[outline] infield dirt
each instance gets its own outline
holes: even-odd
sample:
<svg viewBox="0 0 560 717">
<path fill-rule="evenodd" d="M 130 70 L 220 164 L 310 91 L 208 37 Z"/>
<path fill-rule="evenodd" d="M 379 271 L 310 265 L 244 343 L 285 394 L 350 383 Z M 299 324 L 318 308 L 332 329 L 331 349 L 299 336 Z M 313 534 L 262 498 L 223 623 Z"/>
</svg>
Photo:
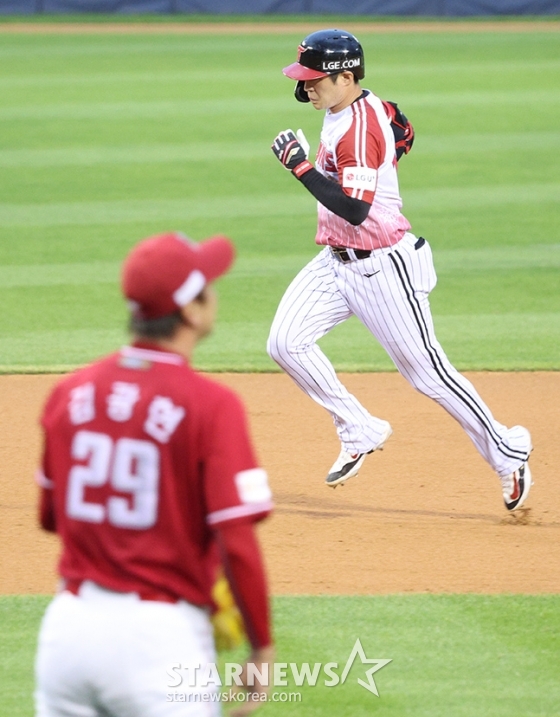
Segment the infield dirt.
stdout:
<svg viewBox="0 0 560 717">
<path fill-rule="evenodd" d="M 268 470 L 277 508 L 260 530 L 274 594 L 376 594 L 406 592 L 560 593 L 560 373 L 467 373 L 500 421 L 507 424 L 524 423 L 532 432 L 535 449 L 530 462 L 535 481 L 526 509 L 510 516 L 504 509 L 498 480 L 457 424 L 433 402 L 414 392 L 398 374 L 342 375 L 343 380 L 371 412 L 390 421 L 395 431 L 384 451 L 368 457 L 359 475 L 335 491 L 324 486 L 324 477 L 340 449 L 330 417 L 303 394 L 283 374 L 222 374 L 215 377 L 237 390 L 246 403 L 261 464 Z M 58 377 L 53 375 L 0 376 L 0 594 L 52 593 L 56 586 L 57 539 L 38 530 L 36 520 L 36 488 L 33 477 L 40 453 L 40 436 L 37 421 L 43 401 Z M 303 34 L 316 28 L 316 23 L 182 23 L 26 23 L 0 22 L 0 33 L 200 33 L 291 32 Z M 355 27 L 363 32 L 559 32 L 560 21 L 486 22 L 361 23 Z"/>
<path fill-rule="evenodd" d="M 335 490 L 326 487 L 323 480 L 338 452 L 339 445 L 330 417 L 295 387 L 286 376 L 278 374 L 218 374 L 214 378 L 234 388 L 245 401 L 260 462 L 268 472 L 276 503 L 275 514 L 260 528 L 273 594 L 380 594 L 409 592 L 560 593 L 560 409 L 560 373 L 467 373 L 500 422 L 510 425 L 521 422 L 531 430 L 535 449 L 530 462 L 535 482 L 525 510 L 509 515 L 503 506 L 499 482 L 456 422 L 432 401 L 413 391 L 399 374 L 342 374 L 342 379 L 372 413 L 390 421 L 395 431 L 384 451 L 368 457 L 359 475 Z M 59 377 L 54 375 L 0 376 L 0 429 L 3 437 L 0 454 L 0 594 L 52 593 L 56 587 L 57 538 L 39 531 L 36 521 L 36 488 L 33 478 L 40 452 L 40 434 L 37 421 L 45 396 Z"/>
</svg>

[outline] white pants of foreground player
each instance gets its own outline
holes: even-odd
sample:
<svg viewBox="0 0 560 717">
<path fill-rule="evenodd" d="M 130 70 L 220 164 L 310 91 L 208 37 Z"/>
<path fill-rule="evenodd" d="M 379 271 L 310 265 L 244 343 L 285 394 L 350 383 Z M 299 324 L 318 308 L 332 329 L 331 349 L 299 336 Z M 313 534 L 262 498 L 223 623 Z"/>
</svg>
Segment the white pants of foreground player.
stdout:
<svg viewBox="0 0 560 717">
<path fill-rule="evenodd" d="M 186 681 L 179 687 L 173 689 L 168 686 L 170 678 L 166 671 L 173 663 L 205 665 L 216 662 L 210 621 L 204 611 L 184 602 L 175 604 L 141 600 L 134 594 L 118 594 L 86 581 L 81 588 L 79 597 L 67 592 L 60 593 L 48 607 L 41 626 L 36 664 L 36 717 L 215 717 L 220 714 L 219 702 L 170 702 L 167 694 L 177 692 L 214 692 L 214 687 L 200 688 L 187 687 Z"/>
<path fill-rule="evenodd" d="M 385 349 L 402 375 L 418 390 L 442 405 L 463 427 L 480 453 L 500 476 L 508 475 L 526 461 L 531 449 L 530 434 L 519 425 L 509 429 L 497 422 L 471 383 L 452 366 L 435 336 L 428 296 L 437 282 L 430 246 L 409 233 L 391 249 L 375 250 L 369 258 L 345 263 L 340 262 L 328 247 L 322 250 L 295 278 L 282 298 L 272 325 L 268 345 L 269 355 L 290 375 L 302 390 L 331 413 L 342 445 L 350 452 L 367 452 L 378 445 L 388 424 L 371 415 L 338 379 L 331 364 L 316 342 L 337 325 L 355 314 Z"/>
</svg>

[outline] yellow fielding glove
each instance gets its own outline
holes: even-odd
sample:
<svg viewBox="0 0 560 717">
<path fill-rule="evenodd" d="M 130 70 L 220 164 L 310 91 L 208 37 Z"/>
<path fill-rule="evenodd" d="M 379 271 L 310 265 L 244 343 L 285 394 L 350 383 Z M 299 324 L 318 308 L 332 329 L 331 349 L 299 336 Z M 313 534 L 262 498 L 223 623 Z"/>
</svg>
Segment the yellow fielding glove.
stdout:
<svg viewBox="0 0 560 717">
<path fill-rule="evenodd" d="M 213 625 L 215 645 L 217 651 L 232 650 L 238 647 L 244 642 L 246 635 L 242 617 L 233 597 L 229 584 L 224 574 L 219 575 L 212 589 L 212 597 L 217 609 L 210 618 Z"/>
</svg>

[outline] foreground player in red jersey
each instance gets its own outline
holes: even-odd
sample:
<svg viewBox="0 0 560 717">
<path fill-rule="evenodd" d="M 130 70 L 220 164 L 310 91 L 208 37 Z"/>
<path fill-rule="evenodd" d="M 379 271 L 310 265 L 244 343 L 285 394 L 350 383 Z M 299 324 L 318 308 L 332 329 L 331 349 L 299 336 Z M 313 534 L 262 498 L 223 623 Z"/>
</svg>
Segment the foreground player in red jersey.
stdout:
<svg viewBox="0 0 560 717">
<path fill-rule="evenodd" d="M 235 254 L 230 241 L 218 236 L 198 244 L 176 233 L 143 240 L 130 252 L 123 267 L 122 286 L 131 310 L 132 344 L 63 379 L 51 393 L 43 412 L 44 446 L 41 472 L 40 521 L 43 528 L 59 534 L 62 544 L 60 563 L 61 590 L 47 609 L 41 628 L 37 658 L 36 717 L 159 717 L 220 715 L 216 689 L 207 669 L 216 662 L 209 615 L 217 545 L 253 649 L 249 659 L 259 667 L 273 660 L 266 579 L 253 524 L 267 516 L 273 507 L 266 474 L 257 464 L 241 402 L 232 391 L 195 372 L 189 365 L 195 345 L 213 329 L 217 300 L 211 282 L 229 269 Z M 245 715 L 260 703 L 246 701 L 237 712 Z M 267 691 L 257 683 L 254 692 Z M 177 687 L 177 674 L 185 677 Z"/>
</svg>

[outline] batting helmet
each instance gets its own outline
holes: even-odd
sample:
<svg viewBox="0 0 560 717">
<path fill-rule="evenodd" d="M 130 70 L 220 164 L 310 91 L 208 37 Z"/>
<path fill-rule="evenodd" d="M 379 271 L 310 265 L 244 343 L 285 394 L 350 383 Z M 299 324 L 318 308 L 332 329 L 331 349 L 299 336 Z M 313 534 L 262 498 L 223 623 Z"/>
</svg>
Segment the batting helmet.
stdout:
<svg viewBox="0 0 560 717">
<path fill-rule="evenodd" d="M 362 79 L 365 75 L 365 67 L 363 49 L 356 37 L 346 31 L 335 29 L 328 29 L 314 32 L 307 36 L 298 47 L 298 60 L 282 70 L 286 76 L 298 81 L 295 92 L 296 99 L 302 102 L 308 102 L 309 100 L 303 86 L 306 80 L 318 79 L 345 71 L 351 71 L 357 79 Z"/>
</svg>

